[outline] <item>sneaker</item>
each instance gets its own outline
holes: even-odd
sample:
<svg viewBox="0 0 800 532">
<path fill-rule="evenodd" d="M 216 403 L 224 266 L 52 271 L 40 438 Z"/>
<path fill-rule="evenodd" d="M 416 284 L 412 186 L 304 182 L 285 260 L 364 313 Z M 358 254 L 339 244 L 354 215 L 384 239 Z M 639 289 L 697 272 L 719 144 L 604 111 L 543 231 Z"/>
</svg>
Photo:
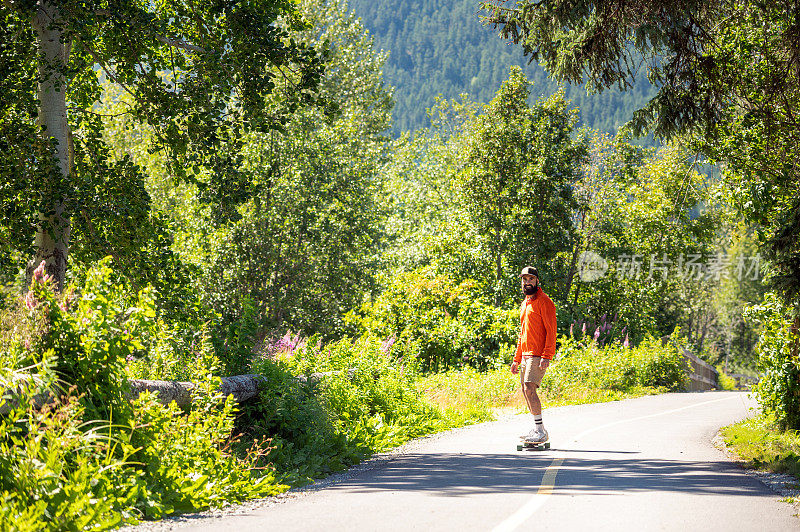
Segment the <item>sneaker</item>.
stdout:
<svg viewBox="0 0 800 532">
<path fill-rule="evenodd" d="M 525 439 L 526 442 L 535 443 L 543 443 L 549 440 L 549 435 L 546 429 L 543 428 L 539 430 L 535 428 Z"/>
<path fill-rule="evenodd" d="M 520 439 L 525 440 L 533 438 L 536 436 L 537 432 L 536 428 L 534 427 L 526 434 L 520 435 Z"/>
</svg>

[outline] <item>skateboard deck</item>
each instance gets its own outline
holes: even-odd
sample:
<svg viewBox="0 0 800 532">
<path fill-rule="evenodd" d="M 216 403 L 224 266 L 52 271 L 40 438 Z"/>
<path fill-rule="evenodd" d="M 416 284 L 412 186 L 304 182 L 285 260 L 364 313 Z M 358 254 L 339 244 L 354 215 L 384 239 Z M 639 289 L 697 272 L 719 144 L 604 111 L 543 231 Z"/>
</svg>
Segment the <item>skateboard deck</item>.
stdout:
<svg viewBox="0 0 800 532">
<path fill-rule="evenodd" d="M 517 446 L 517 451 L 528 450 L 538 450 L 536 451 L 546 450 L 550 449 L 550 442 L 540 442 L 538 443 L 521 441 Z"/>
</svg>

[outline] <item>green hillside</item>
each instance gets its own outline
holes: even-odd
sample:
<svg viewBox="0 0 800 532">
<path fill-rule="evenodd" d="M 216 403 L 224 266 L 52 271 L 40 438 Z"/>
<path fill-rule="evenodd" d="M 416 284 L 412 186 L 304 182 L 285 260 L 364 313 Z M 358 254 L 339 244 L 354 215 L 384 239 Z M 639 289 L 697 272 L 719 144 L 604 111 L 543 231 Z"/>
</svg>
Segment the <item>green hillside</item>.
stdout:
<svg viewBox="0 0 800 532">
<path fill-rule="evenodd" d="M 560 87 L 546 73 L 538 64 L 528 64 L 519 46 L 511 46 L 478 20 L 477 0 L 350 0 L 350 5 L 375 38 L 376 48 L 391 52 L 384 73 L 386 81 L 395 87 L 396 106 L 394 113 L 393 133 L 428 126 L 426 108 L 431 107 L 437 93 L 451 99 L 464 92 L 476 100 L 484 103 L 489 101 L 507 76 L 511 65 L 522 65 L 526 76 L 534 82 L 532 96 L 549 95 Z M 643 77 L 633 90 L 626 93 L 607 91 L 599 95 L 587 95 L 583 87 L 565 86 L 566 95 L 581 111 L 581 124 L 613 133 L 630 118 L 632 112 L 646 103 L 654 89 Z"/>
</svg>

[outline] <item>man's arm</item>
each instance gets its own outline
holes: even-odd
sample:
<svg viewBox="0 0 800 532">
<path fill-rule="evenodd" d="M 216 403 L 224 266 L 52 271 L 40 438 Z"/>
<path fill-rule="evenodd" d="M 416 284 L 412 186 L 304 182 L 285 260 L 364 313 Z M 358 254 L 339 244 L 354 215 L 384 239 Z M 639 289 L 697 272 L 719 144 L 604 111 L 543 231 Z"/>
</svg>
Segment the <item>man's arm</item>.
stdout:
<svg viewBox="0 0 800 532">
<path fill-rule="evenodd" d="M 522 318 L 521 320 L 520 331 L 518 339 L 518 343 L 513 361 L 511 365 L 511 370 L 512 374 L 517 374 L 518 370 L 518 366 L 521 360 L 522 356 L 522 334 L 523 336 Z"/>
<path fill-rule="evenodd" d="M 554 358 L 556 346 L 557 322 L 555 306 L 550 299 L 548 300 L 548 304 L 544 305 L 542 311 L 543 322 L 545 330 L 545 343 L 542 355 L 543 359 L 551 360 Z"/>
</svg>

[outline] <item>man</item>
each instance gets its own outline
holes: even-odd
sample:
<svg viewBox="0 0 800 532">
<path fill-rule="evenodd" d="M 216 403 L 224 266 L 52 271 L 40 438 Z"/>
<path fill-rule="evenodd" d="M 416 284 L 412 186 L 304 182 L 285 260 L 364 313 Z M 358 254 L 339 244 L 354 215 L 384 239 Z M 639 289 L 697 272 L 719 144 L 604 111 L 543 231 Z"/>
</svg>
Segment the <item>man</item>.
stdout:
<svg viewBox="0 0 800 532">
<path fill-rule="evenodd" d="M 548 441 L 549 436 L 543 424 L 541 403 L 537 390 L 548 367 L 555 354 L 556 338 L 556 311 L 552 300 L 541 290 L 537 268 L 528 266 L 522 269 L 520 276 L 522 289 L 526 297 L 520 308 L 521 328 L 519 340 L 514 360 L 511 365 L 511 374 L 520 374 L 523 394 L 535 422 L 534 428 L 526 435 L 522 437 L 528 442 L 542 443 Z"/>
</svg>

